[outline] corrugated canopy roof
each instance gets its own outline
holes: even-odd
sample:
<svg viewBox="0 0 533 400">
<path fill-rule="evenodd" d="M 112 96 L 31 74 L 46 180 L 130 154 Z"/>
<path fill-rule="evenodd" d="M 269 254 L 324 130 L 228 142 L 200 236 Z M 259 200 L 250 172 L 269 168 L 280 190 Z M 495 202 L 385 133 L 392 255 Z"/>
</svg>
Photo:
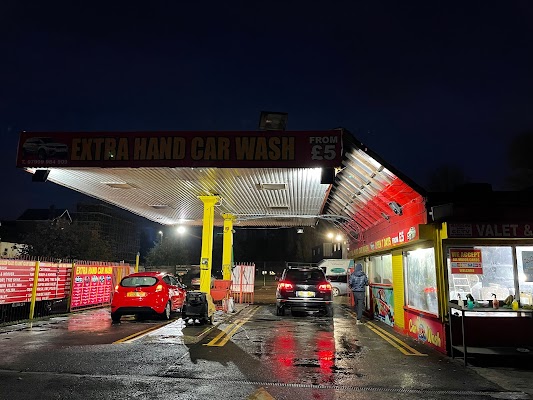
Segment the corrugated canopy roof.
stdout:
<svg viewBox="0 0 533 400">
<path fill-rule="evenodd" d="M 214 223 L 219 226 L 223 225 L 222 213 L 229 213 L 236 216 L 235 226 L 262 227 L 296 227 L 315 226 L 319 220 L 329 221 L 341 229 L 353 239 L 357 238 L 357 233 L 372 226 L 413 198 L 420 195 L 420 189 L 386 165 L 366 147 L 358 142 L 347 131 L 342 131 L 343 142 L 342 153 L 333 184 L 321 183 L 321 173 L 320 162 L 304 167 L 283 165 L 282 167 L 240 167 L 222 168 L 214 166 L 191 167 L 177 166 L 102 167 L 98 165 L 92 166 L 47 166 L 49 173 L 47 180 L 117 206 L 150 220 L 166 225 L 182 224 L 191 225 L 202 225 L 203 205 L 197 196 L 216 195 L 220 197 Z M 24 144 L 21 139 L 18 166 L 22 166 L 20 160 L 24 155 Z M 27 171 L 34 173 L 37 168 L 25 167 Z"/>
</svg>

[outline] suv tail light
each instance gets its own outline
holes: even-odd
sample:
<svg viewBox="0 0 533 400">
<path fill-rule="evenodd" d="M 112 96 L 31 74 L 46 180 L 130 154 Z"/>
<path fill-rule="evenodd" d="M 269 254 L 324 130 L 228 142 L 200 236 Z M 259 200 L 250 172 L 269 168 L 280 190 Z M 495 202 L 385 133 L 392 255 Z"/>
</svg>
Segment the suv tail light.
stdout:
<svg viewBox="0 0 533 400">
<path fill-rule="evenodd" d="M 318 290 L 322 292 L 332 291 L 332 287 L 330 283 L 329 282 L 325 282 L 318 285 Z"/>
<path fill-rule="evenodd" d="M 285 282 L 283 281 L 278 284 L 278 290 L 282 290 L 289 291 L 294 289 L 294 287 L 292 283 L 288 282 Z"/>
</svg>

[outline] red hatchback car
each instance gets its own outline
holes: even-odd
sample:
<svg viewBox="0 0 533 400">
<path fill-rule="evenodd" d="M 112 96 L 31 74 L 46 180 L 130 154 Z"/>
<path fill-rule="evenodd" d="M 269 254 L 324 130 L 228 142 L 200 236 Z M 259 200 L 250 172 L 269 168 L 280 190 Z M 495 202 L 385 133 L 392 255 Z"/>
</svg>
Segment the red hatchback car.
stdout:
<svg viewBox="0 0 533 400">
<path fill-rule="evenodd" d="M 170 319 L 171 312 L 177 311 L 181 311 L 186 295 L 185 286 L 180 283 L 173 275 L 163 272 L 140 272 L 125 276 L 115 288 L 111 305 L 111 317 L 114 322 L 119 322 L 122 315 L 134 315 L 139 320 L 154 313 L 166 319 Z"/>
</svg>

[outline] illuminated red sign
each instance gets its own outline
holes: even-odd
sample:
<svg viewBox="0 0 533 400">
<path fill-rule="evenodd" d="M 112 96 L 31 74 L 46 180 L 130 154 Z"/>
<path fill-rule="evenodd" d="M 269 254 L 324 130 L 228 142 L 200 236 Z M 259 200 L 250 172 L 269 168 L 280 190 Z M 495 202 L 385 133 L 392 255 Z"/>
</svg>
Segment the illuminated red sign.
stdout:
<svg viewBox="0 0 533 400">
<path fill-rule="evenodd" d="M 113 267 L 109 266 L 76 266 L 71 301 L 71 307 L 76 308 L 109 303 L 111 299 Z"/>
<path fill-rule="evenodd" d="M 416 197 L 404 206 L 402 215 L 391 217 L 387 220 L 384 219 L 380 222 L 376 223 L 373 227 L 363 231 L 362 235 L 364 242 L 354 250 L 354 255 L 358 255 L 380 251 L 399 246 L 418 240 L 420 236 L 419 227 L 420 224 L 425 224 L 427 220 L 423 199 L 420 195 L 416 195 Z"/>
<path fill-rule="evenodd" d="M 23 132 L 20 137 L 17 161 L 17 167 L 211 167 L 246 167 L 250 168 L 287 167 L 337 167 L 341 165 L 342 155 L 342 130 L 331 131 L 271 132 L 96 132 L 51 133 L 47 132 Z"/>
<path fill-rule="evenodd" d="M 31 302 L 31 298 L 35 271 L 35 261 L 30 261 L 7 260 L 0 262 L 0 304 Z M 70 291 L 70 272 L 71 264 L 55 264 L 42 262 L 40 265 L 36 298 L 37 301 L 43 301 L 63 298 L 67 297 Z"/>
</svg>

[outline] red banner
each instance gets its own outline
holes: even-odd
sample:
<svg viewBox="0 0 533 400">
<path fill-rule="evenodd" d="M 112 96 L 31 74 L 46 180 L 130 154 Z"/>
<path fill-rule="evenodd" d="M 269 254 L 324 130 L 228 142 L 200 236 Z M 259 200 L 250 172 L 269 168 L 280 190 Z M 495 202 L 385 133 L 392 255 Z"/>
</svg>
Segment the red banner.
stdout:
<svg viewBox="0 0 533 400">
<path fill-rule="evenodd" d="M 31 301 L 32 292 L 35 270 L 35 261 L 9 261 L 0 261 L 0 304 L 20 303 Z M 40 265 L 37 290 L 36 295 L 36 300 L 41 301 L 59 299 L 67 297 L 70 291 L 70 264 L 55 264 L 42 262 Z"/>
<path fill-rule="evenodd" d="M 314 167 L 340 167 L 342 159 L 342 130 L 331 131 L 271 132 L 106 132 L 23 132 L 20 137 L 17 160 L 17 167 L 189 167 L 247 168 Z"/>
<path fill-rule="evenodd" d="M 85 307 L 89 306 L 105 304 L 109 303 L 111 299 L 113 266 L 97 266 L 91 265 L 89 266 L 76 266 L 71 303 L 71 308 Z"/>
</svg>

